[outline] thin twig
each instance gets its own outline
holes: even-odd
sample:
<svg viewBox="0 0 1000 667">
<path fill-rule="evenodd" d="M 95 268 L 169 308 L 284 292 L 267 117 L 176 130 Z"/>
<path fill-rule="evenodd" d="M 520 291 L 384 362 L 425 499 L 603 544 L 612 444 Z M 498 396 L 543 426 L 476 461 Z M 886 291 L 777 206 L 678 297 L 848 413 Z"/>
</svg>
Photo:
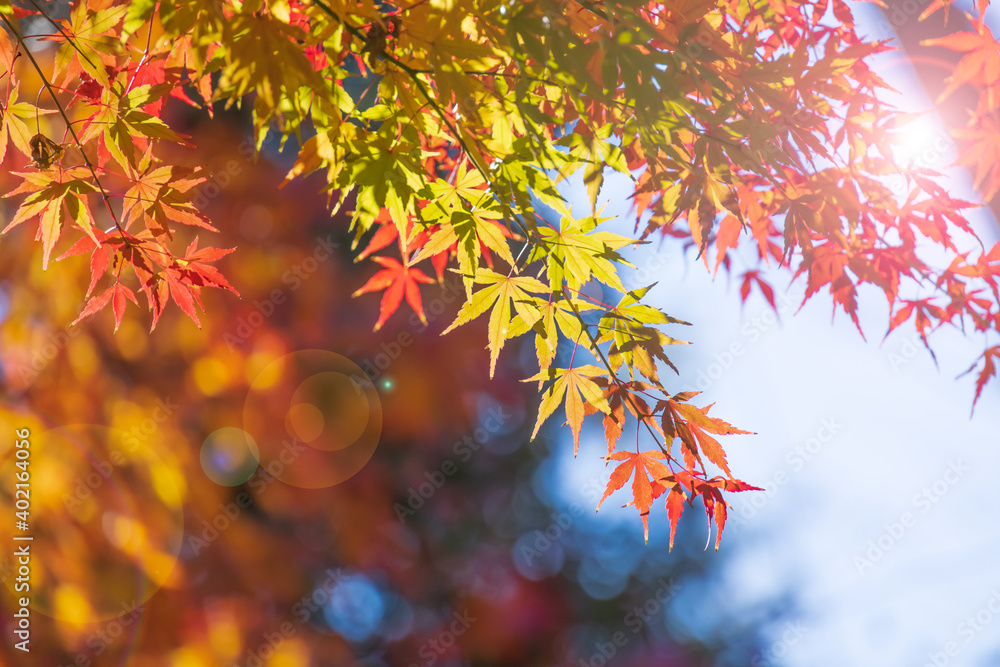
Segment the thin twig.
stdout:
<svg viewBox="0 0 1000 667">
<path fill-rule="evenodd" d="M 126 90 L 126 92 L 130 92 L 138 76 L 140 69 L 145 63 L 148 57 L 151 43 L 152 22 L 152 15 L 151 15 L 147 33 L 147 38 L 144 52 L 142 57 L 139 62 Z M 155 15 L 156 7 L 154 4 L 153 15 Z"/>
</svg>

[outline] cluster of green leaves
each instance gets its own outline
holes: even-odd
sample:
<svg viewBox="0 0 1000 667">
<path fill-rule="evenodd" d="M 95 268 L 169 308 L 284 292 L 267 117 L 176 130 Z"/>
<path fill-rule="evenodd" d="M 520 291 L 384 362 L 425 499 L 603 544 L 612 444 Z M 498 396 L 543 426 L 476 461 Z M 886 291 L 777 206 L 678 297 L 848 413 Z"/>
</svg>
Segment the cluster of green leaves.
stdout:
<svg viewBox="0 0 1000 667">
<path fill-rule="evenodd" d="M 675 2 L 561 0 L 413 0 L 396 4 L 363 0 L 91 1 L 75 3 L 71 21 L 56 21 L 58 50 L 49 76 L 54 109 L 39 109 L 19 97 L 13 60 L 21 42 L 15 20 L 40 9 L 4 10 L 13 38 L 1 46 L 9 84 L 3 127 L 21 153 L 31 155 L 29 122 L 46 111 L 60 111 L 74 147 L 53 163 L 37 159 L 14 194 L 27 195 L 12 225 L 37 218 L 45 263 L 67 223 L 82 236 L 67 254 L 91 252 L 94 287 L 109 272 L 114 283 L 88 303 L 81 318 L 112 303 L 117 323 L 132 292 L 122 278 L 122 267 L 132 267 L 156 320 L 170 296 L 193 320 L 201 286 L 232 288 L 211 264 L 228 251 L 191 246 L 182 258 L 169 249 L 175 223 L 213 229 L 189 199 L 200 176 L 171 163 L 160 146 L 185 142 L 159 118 L 165 98 L 252 106 L 257 148 L 269 132 L 296 138 L 299 153 L 288 179 L 320 171 L 325 177 L 333 211 L 349 203 L 356 248 L 381 268 L 357 293 L 384 291 L 378 330 L 404 300 L 424 320 L 420 285 L 441 281 L 450 266 L 462 276 L 466 299 L 449 330 L 486 316 L 491 375 L 506 340 L 529 335 L 536 349 L 541 400 L 535 431 L 561 407 L 577 444 L 586 417 L 602 413 L 609 461 L 618 461 L 605 497 L 632 480 L 632 501 L 646 525 L 653 500 L 663 495 L 673 535 L 682 510 L 699 498 L 721 536 L 728 512 L 724 494 L 753 488 L 733 476 L 717 436 L 744 433 L 690 402 L 697 396 L 663 375 L 674 328 L 686 323 L 643 301 L 648 289 L 626 290 L 620 272 L 631 266 L 621 251 L 657 233 L 688 239 L 708 267 L 712 246 L 716 272 L 745 233 L 762 263 L 774 262 L 808 278 L 807 299 L 823 288 L 857 324 L 857 286 L 865 282 L 882 289 L 895 312 L 889 330 L 915 314 L 919 329 L 970 318 L 981 330 L 1000 328 L 997 287 L 1000 247 L 937 272 L 920 258 L 922 238 L 954 251 L 951 227 L 972 233 L 960 211 L 971 204 L 950 197 L 927 170 L 907 173 L 912 189 L 904 199 L 893 196 L 882 177 L 901 171 L 892 158 L 891 130 L 904 120 L 877 97 L 887 86 L 870 70 L 866 59 L 887 47 L 860 40 L 844 0 L 682 0 Z M 610 168 L 632 181 L 637 234 L 630 238 L 601 229 L 604 176 Z M 573 212 L 556 186 L 579 172 L 587 188 L 590 212 Z M 902 279 L 947 293 L 949 305 L 900 298 Z M 613 305 L 587 297 L 583 290 L 592 280 L 621 295 Z M 743 299 L 755 284 L 773 305 L 773 289 L 752 269 L 743 274 Z M 101 233 L 89 204 L 102 197 L 113 226 Z M 574 349 L 567 368 L 556 366 L 560 342 Z M 622 434 L 635 428 L 635 451 L 625 451 Z M 977 296 L 977 280 L 992 285 L 991 299 Z"/>
</svg>

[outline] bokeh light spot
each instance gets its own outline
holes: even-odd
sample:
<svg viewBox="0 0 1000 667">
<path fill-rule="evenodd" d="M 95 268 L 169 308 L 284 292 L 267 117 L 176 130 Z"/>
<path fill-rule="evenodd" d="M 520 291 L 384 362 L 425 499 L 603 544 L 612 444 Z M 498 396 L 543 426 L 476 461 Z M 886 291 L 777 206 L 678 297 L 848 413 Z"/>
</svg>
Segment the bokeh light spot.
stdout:
<svg viewBox="0 0 1000 667">
<path fill-rule="evenodd" d="M 331 628 L 347 639 L 354 642 L 363 642 L 378 632 L 385 613 L 385 605 L 381 592 L 367 577 L 357 575 L 345 579 L 336 585 L 324 610 L 325 617 Z"/>
<path fill-rule="evenodd" d="M 67 584 L 58 587 L 55 597 L 55 604 L 58 618 L 74 626 L 81 626 L 93 620 L 93 611 L 84 593 L 79 587 Z"/>
<path fill-rule="evenodd" d="M 221 361 L 213 357 L 203 357 L 194 363 L 191 371 L 192 377 L 199 390 L 205 395 L 211 396 L 218 394 L 229 384 L 229 374 L 227 368 Z"/>
<path fill-rule="evenodd" d="M 246 379 L 248 383 L 252 382 L 256 386 L 262 389 L 268 389 L 281 379 L 284 368 L 284 363 L 275 363 L 281 359 L 268 352 L 256 352 L 249 357 L 246 366 Z"/>
<path fill-rule="evenodd" d="M 222 486 L 236 486 L 245 482 L 256 472 L 260 458 L 259 448 L 253 437 L 241 429 L 233 427 L 224 427 L 215 431 L 206 438 L 202 446 L 200 457 L 202 469 L 211 480 Z"/>
</svg>

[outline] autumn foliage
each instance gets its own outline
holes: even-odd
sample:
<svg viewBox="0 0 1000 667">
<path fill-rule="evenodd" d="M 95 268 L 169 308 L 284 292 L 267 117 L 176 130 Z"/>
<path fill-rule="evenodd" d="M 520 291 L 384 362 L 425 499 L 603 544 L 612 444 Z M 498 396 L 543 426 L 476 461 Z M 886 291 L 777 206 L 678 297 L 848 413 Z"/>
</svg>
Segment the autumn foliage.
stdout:
<svg viewBox="0 0 1000 667">
<path fill-rule="evenodd" d="M 203 287 L 237 292 L 217 266 L 232 249 L 224 240 L 203 241 L 217 230 L 191 199 L 205 171 L 184 161 L 188 140 L 162 120 L 169 98 L 194 106 L 250 105 L 257 149 L 272 132 L 298 151 L 285 182 L 315 173 L 323 177 L 332 211 L 349 210 L 357 255 L 376 270 L 356 294 L 380 294 L 379 330 L 405 303 L 424 321 L 423 293 L 455 271 L 464 285 L 464 302 L 448 330 L 485 319 L 491 376 L 507 340 L 527 335 L 537 353 L 540 402 L 534 433 L 561 409 L 577 443 L 586 418 L 601 419 L 613 469 L 603 501 L 626 485 L 645 526 L 655 500 L 664 503 L 672 537 L 683 510 L 699 498 L 720 539 L 727 517 L 726 494 L 755 488 L 733 476 L 718 436 L 749 433 L 730 425 L 665 371 L 677 372 L 667 353 L 686 323 L 643 301 L 648 288 L 627 291 L 622 281 L 630 248 L 664 234 L 684 240 L 711 271 L 731 269 L 727 252 L 742 242 L 755 249 L 760 264 L 782 267 L 806 281 L 806 300 L 823 291 L 858 327 L 859 286 L 871 285 L 883 292 L 891 309 L 888 331 L 912 320 L 923 339 L 944 323 L 986 333 L 1000 328 L 1000 245 L 961 253 L 955 238 L 976 238 L 963 212 L 975 204 L 952 197 L 929 168 L 903 169 L 894 158 L 893 133 L 912 118 L 881 101 L 887 85 L 870 69 L 870 57 L 890 47 L 860 40 L 844 0 L 760 2 L 741 0 L 659 2 L 424 0 L 395 4 L 365 0 L 134 1 L 92 0 L 74 3 L 70 20 L 55 19 L 55 56 L 45 59 L 26 49 L 21 20 L 42 12 L 33 3 L 3 8 L 0 60 L 6 86 L 0 149 L 18 152 L 20 186 L 6 193 L 20 205 L 5 231 L 32 225 L 45 267 L 53 259 L 90 262 L 91 276 L 79 321 L 110 309 L 116 330 L 141 292 L 152 330 L 171 301 L 198 325 Z M 967 52 L 951 86 L 977 85 L 985 92 L 963 135 L 973 141 L 962 156 L 987 198 L 1000 190 L 1000 134 L 993 115 L 1000 101 L 999 46 L 979 15 L 971 18 L 976 32 L 944 36 L 936 43 Z M 604 231 L 603 204 L 623 195 L 631 200 L 637 221 L 632 237 Z M 589 193 L 590 210 L 572 211 L 557 186 L 577 174 Z M 758 289 L 773 307 L 774 291 L 755 268 L 740 275 L 742 299 Z M 996 345 L 981 357 L 975 400 L 996 370 Z M 609 192 L 602 187 L 609 169 L 631 180 L 632 192 Z M 588 297 L 583 288 L 594 280 L 620 295 L 610 304 Z M 41 77 L 45 91 L 36 100 L 20 93 L 23 77 Z M 909 187 L 900 197 L 885 185 L 885 177 L 903 172 Z M 944 268 L 925 258 L 933 245 L 952 253 Z M 556 365 L 561 343 L 573 349 L 568 367 Z"/>
</svg>

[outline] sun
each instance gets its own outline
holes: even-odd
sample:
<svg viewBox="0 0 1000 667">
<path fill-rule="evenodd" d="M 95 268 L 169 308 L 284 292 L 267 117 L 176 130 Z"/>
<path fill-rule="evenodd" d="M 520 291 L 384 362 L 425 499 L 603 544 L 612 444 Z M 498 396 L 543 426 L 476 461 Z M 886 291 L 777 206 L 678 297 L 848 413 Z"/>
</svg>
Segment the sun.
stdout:
<svg viewBox="0 0 1000 667">
<path fill-rule="evenodd" d="M 921 115 L 894 130 L 891 134 L 894 161 L 901 169 L 912 170 L 925 168 L 941 171 L 945 170 L 952 162 L 954 155 L 954 144 L 947 130 L 941 122 L 937 113 Z"/>
</svg>

